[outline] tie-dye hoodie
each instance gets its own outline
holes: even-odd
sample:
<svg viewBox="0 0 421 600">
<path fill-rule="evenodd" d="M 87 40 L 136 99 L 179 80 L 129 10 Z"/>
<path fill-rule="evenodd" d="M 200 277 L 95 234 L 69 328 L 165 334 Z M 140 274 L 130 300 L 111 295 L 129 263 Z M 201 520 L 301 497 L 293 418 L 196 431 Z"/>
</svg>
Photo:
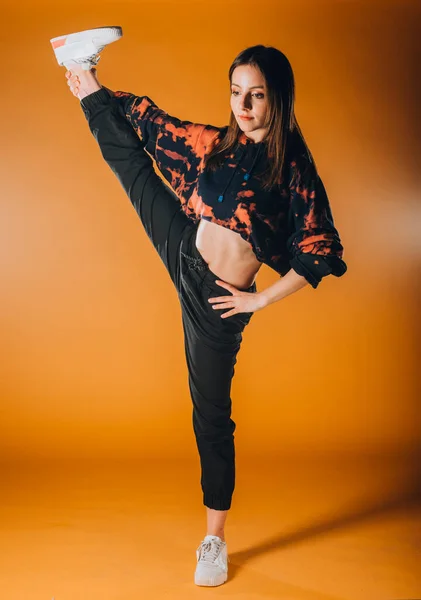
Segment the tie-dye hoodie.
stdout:
<svg viewBox="0 0 421 600">
<path fill-rule="evenodd" d="M 204 158 L 220 140 L 227 128 L 184 121 L 170 115 L 160 108 L 147 96 L 136 96 L 127 92 L 117 91 L 112 94 L 117 98 L 120 108 L 145 144 L 146 149 L 155 160 L 158 168 L 179 198 L 183 212 L 196 223 L 203 218 L 238 233 L 250 245 L 257 259 L 283 276 L 292 268 L 316 288 L 322 277 L 331 273 L 339 278 L 348 268 L 342 259 L 343 247 L 335 226 L 324 186 L 313 164 L 306 158 L 303 150 L 287 149 L 283 181 L 269 192 L 262 189 L 262 174 L 268 165 L 266 142 L 254 143 L 242 132 L 236 150 L 225 155 L 223 164 L 215 173 L 204 169 Z"/>
</svg>

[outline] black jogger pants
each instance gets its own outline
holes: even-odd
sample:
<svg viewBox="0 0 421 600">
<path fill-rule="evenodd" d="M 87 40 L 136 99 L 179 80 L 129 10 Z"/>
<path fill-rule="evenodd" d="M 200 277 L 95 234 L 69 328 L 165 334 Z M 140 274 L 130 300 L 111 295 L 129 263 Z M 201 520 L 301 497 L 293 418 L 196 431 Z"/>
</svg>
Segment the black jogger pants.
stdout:
<svg viewBox="0 0 421 600">
<path fill-rule="evenodd" d="M 195 241 L 198 226 L 186 216 L 176 195 L 154 171 L 152 159 L 144 148 L 144 144 L 125 117 L 117 100 L 103 88 L 80 101 L 92 133 L 97 141 L 103 157 L 119 180 L 137 212 L 144 227 L 166 268 L 175 286 L 181 306 L 189 386 L 193 407 L 193 427 L 200 458 L 203 502 L 206 507 L 227 511 L 230 507 L 235 484 L 235 458 L 234 437 L 235 423 L 231 418 L 231 401 L 230 392 L 236 358 L 242 339 L 242 333 L 253 313 L 241 313 L 222 319 L 222 311 L 213 309 L 207 298 L 230 294 L 214 282 L 218 278 L 209 268 L 197 249 Z M 256 292 L 255 282 L 243 291 Z"/>
</svg>

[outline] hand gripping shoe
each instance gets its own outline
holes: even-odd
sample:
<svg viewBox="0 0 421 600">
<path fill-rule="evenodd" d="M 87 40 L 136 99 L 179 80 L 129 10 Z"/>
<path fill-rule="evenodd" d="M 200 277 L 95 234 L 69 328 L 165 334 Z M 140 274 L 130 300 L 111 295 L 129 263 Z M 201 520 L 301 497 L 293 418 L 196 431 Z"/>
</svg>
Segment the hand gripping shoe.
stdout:
<svg viewBox="0 0 421 600">
<path fill-rule="evenodd" d="M 109 27 L 100 27 L 69 34 L 53 38 L 50 41 L 59 65 L 64 66 L 69 69 L 76 63 L 81 65 L 84 70 L 88 70 L 98 63 L 100 58 L 99 53 L 109 44 L 116 41 L 122 37 L 122 28 L 118 26 L 113 26 Z"/>
<path fill-rule="evenodd" d="M 201 586 L 217 586 L 222 584 L 227 580 L 228 574 L 228 564 L 229 559 L 227 553 L 227 547 L 226 542 L 222 541 L 220 537 L 212 535 L 206 535 L 200 546 L 196 549 L 197 564 L 194 579 L 195 584 Z"/>
</svg>

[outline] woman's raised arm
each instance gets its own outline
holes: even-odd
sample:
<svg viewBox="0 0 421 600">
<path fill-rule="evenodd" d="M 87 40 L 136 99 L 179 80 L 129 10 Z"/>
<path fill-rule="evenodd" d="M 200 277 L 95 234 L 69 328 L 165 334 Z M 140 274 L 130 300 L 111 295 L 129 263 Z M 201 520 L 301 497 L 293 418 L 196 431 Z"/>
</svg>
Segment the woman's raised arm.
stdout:
<svg viewBox="0 0 421 600">
<path fill-rule="evenodd" d="M 154 158 L 158 167 L 174 189 L 180 187 L 180 178 L 184 176 L 193 175 L 208 149 L 218 136 L 222 128 L 206 124 L 182 120 L 169 114 L 161 108 L 148 96 L 137 96 L 131 93 L 122 91 L 113 91 L 106 89 L 112 94 L 121 112 L 131 124 L 141 140 L 145 141 L 145 148 Z"/>
</svg>

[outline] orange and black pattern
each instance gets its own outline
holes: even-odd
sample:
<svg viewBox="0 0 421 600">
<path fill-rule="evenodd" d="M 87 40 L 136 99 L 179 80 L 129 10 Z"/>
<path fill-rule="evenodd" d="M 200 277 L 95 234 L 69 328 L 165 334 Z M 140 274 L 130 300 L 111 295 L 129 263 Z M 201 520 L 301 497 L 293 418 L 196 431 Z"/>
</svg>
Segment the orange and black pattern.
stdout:
<svg viewBox="0 0 421 600">
<path fill-rule="evenodd" d="M 117 91 L 113 93 L 126 117 L 145 144 L 146 149 L 156 161 L 157 167 L 176 194 L 186 215 L 195 222 L 205 219 L 236 232 L 249 243 L 259 261 L 266 264 L 283 276 L 292 268 L 304 276 L 315 289 L 322 277 L 331 273 L 341 277 L 348 268 L 342 259 L 343 247 L 334 223 L 327 195 L 322 181 L 313 165 L 298 149 L 289 151 L 282 181 L 269 192 L 262 189 L 262 174 L 267 169 L 268 160 L 265 142 L 254 143 L 242 132 L 235 151 L 224 157 L 223 165 L 215 173 L 205 169 L 205 157 L 220 140 L 227 128 L 195 123 L 173 117 L 160 108 L 147 96 L 137 96 L 127 92 Z"/>
</svg>

